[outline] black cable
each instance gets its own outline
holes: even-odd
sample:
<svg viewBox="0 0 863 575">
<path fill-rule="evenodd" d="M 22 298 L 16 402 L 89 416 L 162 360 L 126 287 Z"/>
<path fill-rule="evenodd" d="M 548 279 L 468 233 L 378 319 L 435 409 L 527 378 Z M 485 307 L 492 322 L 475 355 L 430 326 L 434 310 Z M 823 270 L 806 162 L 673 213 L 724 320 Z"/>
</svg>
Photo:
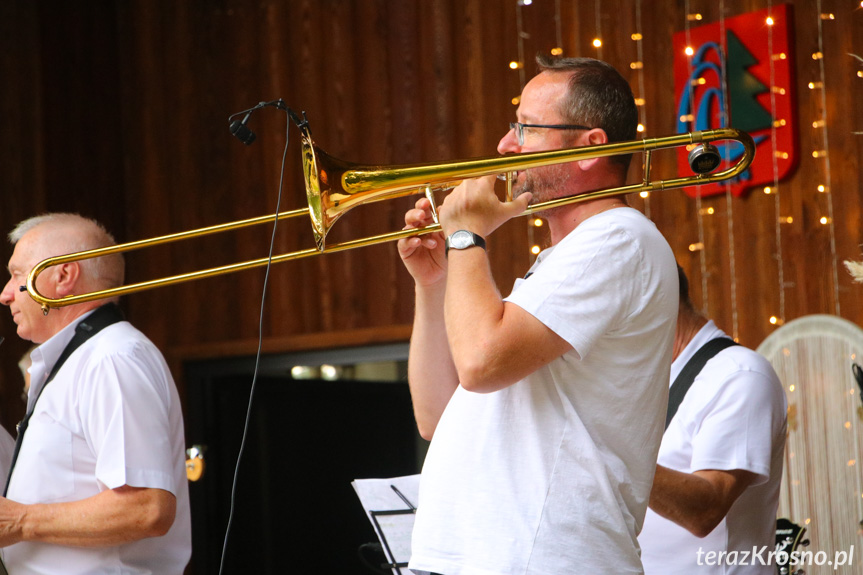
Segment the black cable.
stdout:
<svg viewBox="0 0 863 575">
<path fill-rule="evenodd" d="M 242 439 L 232 482 L 231 499 L 228 523 L 226 528 L 219 568 L 219 575 L 223 572 L 229 536 L 234 514 L 238 473 L 248 434 L 254 395 L 262 350 L 263 328 L 266 295 L 271 265 L 272 261 L 282 194 L 286 159 L 288 147 L 290 130 L 291 112 L 285 108 L 282 100 L 271 103 L 262 103 L 255 107 L 240 114 L 249 112 L 265 105 L 273 105 L 284 111 L 289 112 L 286 116 L 286 141 L 282 158 L 275 217 L 273 223 L 273 227 L 262 293 L 260 308 L 258 334 L 258 343 L 250 393 Z"/>
</svg>

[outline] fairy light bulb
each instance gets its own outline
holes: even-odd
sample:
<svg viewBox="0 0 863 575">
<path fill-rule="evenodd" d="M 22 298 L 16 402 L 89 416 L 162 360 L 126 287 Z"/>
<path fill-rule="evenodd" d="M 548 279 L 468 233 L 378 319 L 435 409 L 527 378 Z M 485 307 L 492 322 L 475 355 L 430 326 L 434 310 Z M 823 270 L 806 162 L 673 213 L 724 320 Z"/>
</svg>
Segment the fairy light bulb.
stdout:
<svg viewBox="0 0 863 575">
<path fill-rule="evenodd" d="M 592 41 L 592 45 L 596 48 L 600 48 L 602 45 L 602 41 L 600 38 L 596 38 Z"/>
<path fill-rule="evenodd" d="M 687 46 L 684 51 L 687 56 L 693 56 L 694 54 L 694 50 L 691 46 Z"/>
</svg>

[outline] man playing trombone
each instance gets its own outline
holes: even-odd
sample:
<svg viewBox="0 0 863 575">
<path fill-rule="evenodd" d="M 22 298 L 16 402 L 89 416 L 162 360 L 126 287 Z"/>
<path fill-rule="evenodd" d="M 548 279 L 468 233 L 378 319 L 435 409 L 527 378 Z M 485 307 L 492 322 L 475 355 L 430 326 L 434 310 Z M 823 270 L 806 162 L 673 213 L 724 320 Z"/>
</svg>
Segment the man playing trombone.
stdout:
<svg viewBox="0 0 863 575">
<path fill-rule="evenodd" d="M 410 568 L 419 573 L 462 574 L 642 573 L 636 537 L 644 517 L 662 430 L 677 305 L 676 263 L 668 245 L 652 223 L 618 196 L 570 204 L 545 211 L 552 243 L 506 299 L 497 292 L 484 244 L 499 225 L 524 211 L 529 203 L 623 185 L 630 157 L 609 157 L 584 160 L 518 172 L 514 202 L 500 202 L 493 192 L 494 176 L 464 182 L 448 196 L 439 210 L 443 233 L 399 241 L 399 252 L 416 285 L 416 311 L 409 361 L 409 379 L 419 431 L 432 443 L 423 469 Z M 596 145 L 634 139 L 637 113 L 629 84 L 610 66 L 595 59 L 540 60 L 541 72 L 524 87 L 516 119 L 497 147 L 504 154 Z M 423 227 L 431 222 L 429 201 L 422 198 L 406 216 L 407 227 Z"/>
</svg>

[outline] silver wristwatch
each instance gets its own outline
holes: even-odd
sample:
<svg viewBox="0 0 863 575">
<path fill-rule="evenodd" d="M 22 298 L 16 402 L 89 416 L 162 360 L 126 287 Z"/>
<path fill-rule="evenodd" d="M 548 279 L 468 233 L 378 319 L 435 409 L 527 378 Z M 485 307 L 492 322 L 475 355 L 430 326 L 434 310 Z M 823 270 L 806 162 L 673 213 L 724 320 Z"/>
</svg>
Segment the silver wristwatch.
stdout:
<svg viewBox="0 0 863 575">
<path fill-rule="evenodd" d="M 449 249 L 454 249 L 461 250 L 476 246 L 486 249 L 486 241 L 480 236 L 467 230 L 458 230 L 446 238 L 445 245 L 445 252 L 448 254 Z"/>
</svg>

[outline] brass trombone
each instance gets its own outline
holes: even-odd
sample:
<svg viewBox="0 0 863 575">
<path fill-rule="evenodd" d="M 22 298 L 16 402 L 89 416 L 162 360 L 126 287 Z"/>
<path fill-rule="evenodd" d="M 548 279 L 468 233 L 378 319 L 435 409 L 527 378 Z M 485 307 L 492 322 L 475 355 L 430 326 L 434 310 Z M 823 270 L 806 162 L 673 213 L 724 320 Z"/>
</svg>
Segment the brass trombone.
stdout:
<svg viewBox="0 0 863 575">
<path fill-rule="evenodd" d="M 439 231 L 441 226 L 437 223 L 423 228 L 398 231 L 327 245 L 324 239 L 335 221 L 352 207 L 380 200 L 422 193 L 433 199 L 433 192 L 454 187 L 461 180 L 490 175 L 505 175 L 509 200 L 513 176 L 519 170 L 581 160 L 640 152 L 644 152 L 644 177 L 641 183 L 594 191 L 531 205 L 522 215 L 527 215 L 566 204 L 636 192 L 647 192 L 701 185 L 731 179 L 746 170 L 754 158 L 755 146 L 749 134 L 736 129 L 726 128 L 655 138 L 560 150 L 498 156 L 440 163 L 428 163 L 398 166 L 368 166 L 354 164 L 331 157 L 314 144 L 307 121 L 300 123 L 302 141 L 302 159 L 308 206 L 304 208 L 46 259 L 36 265 L 28 276 L 26 289 L 47 315 L 49 309 L 137 292 L 153 288 L 221 275 L 325 253 L 342 251 Z M 311 218 L 316 247 L 278 255 L 97 291 L 54 299 L 41 295 L 36 288 L 36 279 L 43 270 L 52 266 L 210 235 L 306 215 Z M 655 150 L 695 145 L 688 156 L 695 175 L 656 181 L 650 181 L 651 152 Z M 722 160 L 711 141 L 733 140 L 743 144 L 744 152 L 736 164 L 712 175 Z"/>
</svg>

